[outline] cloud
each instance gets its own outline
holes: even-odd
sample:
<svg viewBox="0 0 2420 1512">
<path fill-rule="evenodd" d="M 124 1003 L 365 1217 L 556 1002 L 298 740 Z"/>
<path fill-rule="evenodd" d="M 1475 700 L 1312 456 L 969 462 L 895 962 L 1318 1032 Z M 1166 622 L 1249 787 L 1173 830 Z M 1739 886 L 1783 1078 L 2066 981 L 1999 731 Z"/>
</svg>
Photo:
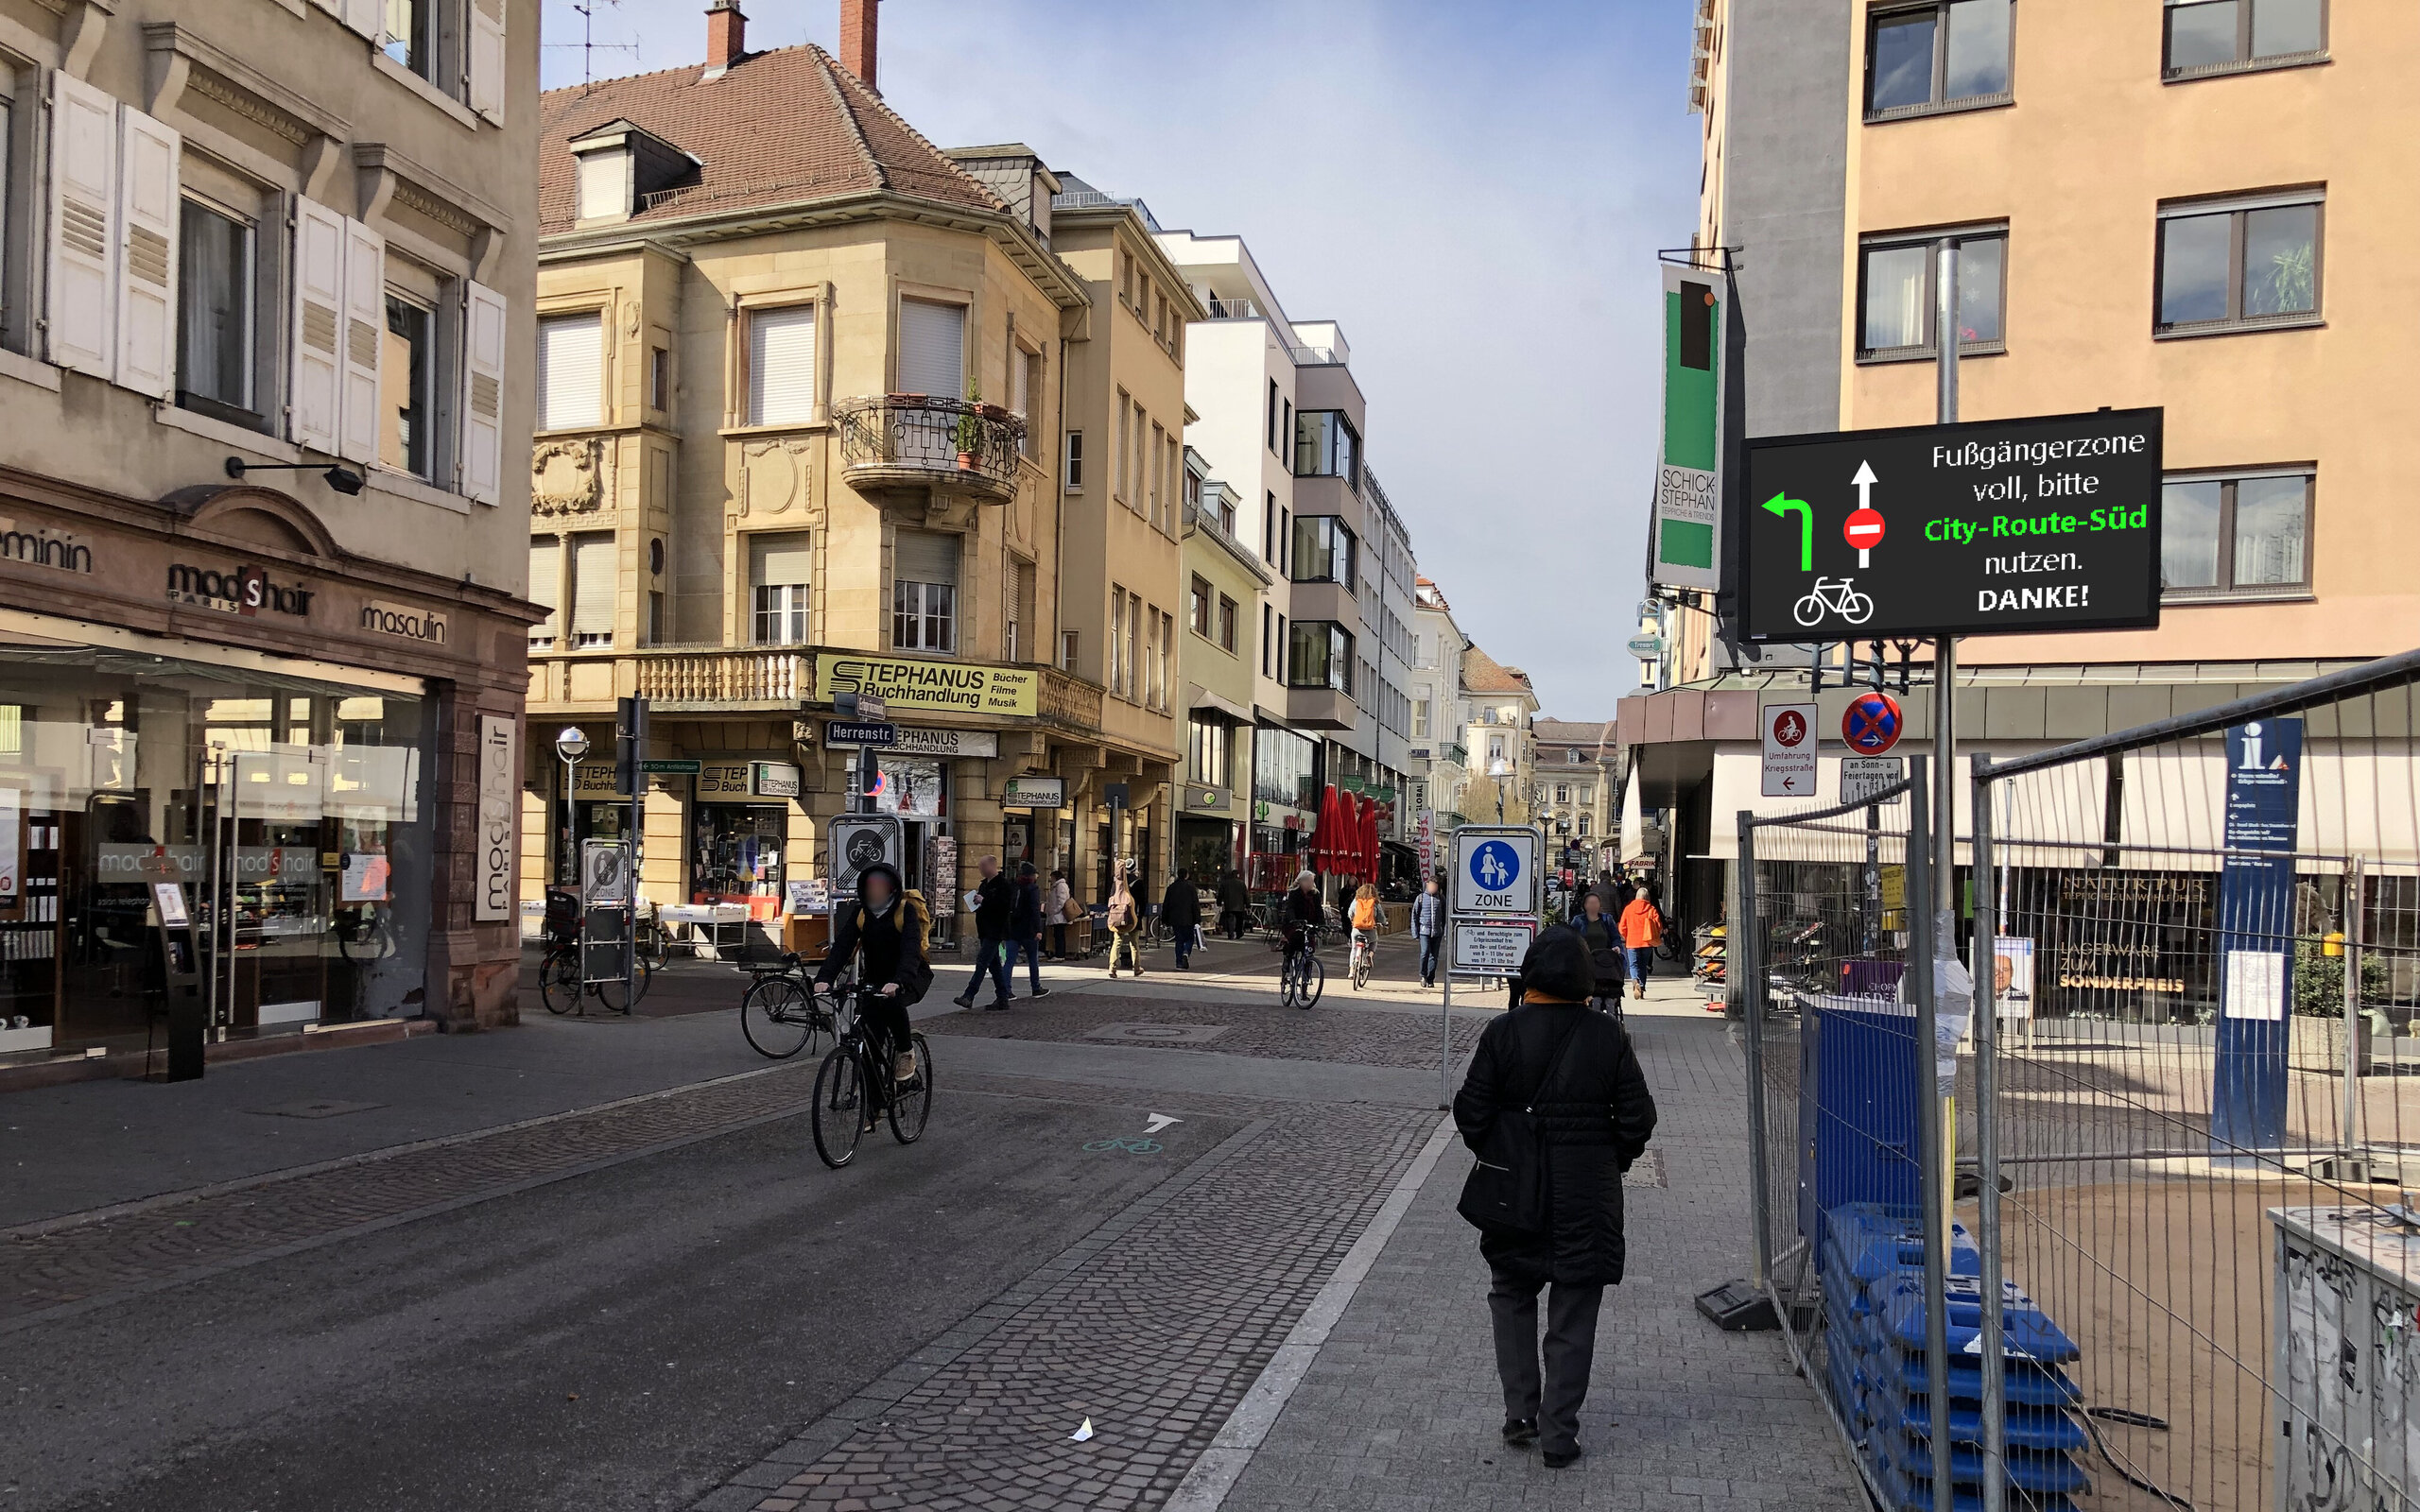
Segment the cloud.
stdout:
<svg viewBox="0 0 2420 1512">
<path fill-rule="evenodd" d="M 1660 405 L 1655 249 L 1685 240 L 1693 222 L 1699 122 L 1685 111 L 1690 16 L 1671 0 L 1472 6 L 1439 0 L 1246 0 L 1217 7 L 1142 0 L 889 0 L 882 8 L 878 77 L 888 103 L 941 146 L 1020 140 L 1102 189 L 1145 198 L 1163 226 L 1243 235 L 1292 317 L 1340 321 L 1369 405 L 1367 454 L 1409 526 L 1424 572 L 1443 586 L 1464 628 L 1499 660 L 1529 671 L 1554 715 L 1604 718 L 1636 674 L 1621 644 L 1633 630 Z M 596 36 L 636 50 L 592 55 L 599 76 L 673 67 L 703 57 L 703 3 L 629 0 L 596 9 Z M 811 41 L 837 49 L 838 0 L 757 4 L 749 41 L 759 49 Z M 547 0 L 547 85 L 579 81 L 581 17 L 563 0 Z"/>
</svg>

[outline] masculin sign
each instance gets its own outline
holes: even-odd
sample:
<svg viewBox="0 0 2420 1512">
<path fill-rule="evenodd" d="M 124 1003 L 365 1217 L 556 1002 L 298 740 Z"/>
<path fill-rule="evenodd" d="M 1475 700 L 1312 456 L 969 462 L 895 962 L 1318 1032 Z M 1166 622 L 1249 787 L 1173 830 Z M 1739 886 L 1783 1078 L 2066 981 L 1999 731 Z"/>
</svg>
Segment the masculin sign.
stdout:
<svg viewBox="0 0 2420 1512">
<path fill-rule="evenodd" d="M 1750 641 L 1815 642 L 1919 636 L 2152 627 L 2159 622 L 2162 411 L 2154 408 L 1996 421 L 1753 439 L 1748 442 L 1739 524 L 1742 631 Z"/>
</svg>

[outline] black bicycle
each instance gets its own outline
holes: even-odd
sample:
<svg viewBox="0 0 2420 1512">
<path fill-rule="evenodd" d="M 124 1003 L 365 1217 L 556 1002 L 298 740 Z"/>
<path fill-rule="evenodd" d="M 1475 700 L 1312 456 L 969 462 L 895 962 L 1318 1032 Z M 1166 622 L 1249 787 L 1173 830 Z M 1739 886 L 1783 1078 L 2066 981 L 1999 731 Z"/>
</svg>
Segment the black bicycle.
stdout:
<svg viewBox="0 0 2420 1512">
<path fill-rule="evenodd" d="M 926 1036 L 911 1032 L 910 1044 L 915 1059 L 915 1074 L 903 1081 L 891 1076 L 896 1055 L 883 1034 L 864 1030 L 863 1003 L 880 990 L 867 985 L 835 1000 L 852 1006 L 838 1015 L 838 1041 L 824 1058 L 816 1077 L 811 1112 L 812 1136 L 820 1160 L 835 1170 L 850 1163 L 864 1134 L 871 1131 L 877 1115 L 886 1117 L 892 1136 L 903 1146 L 922 1138 L 929 1117 L 934 1085 L 933 1066 Z M 876 1089 L 886 1090 L 877 1108 Z"/>
<path fill-rule="evenodd" d="M 773 1059 L 791 1058 L 826 1037 L 838 1035 L 834 1012 L 818 999 L 801 955 L 785 953 L 777 965 L 748 967 L 752 979 L 742 999 L 739 1017 L 745 1040 L 759 1054 Z M 840 990 L 850 990 L 854 981 L 844 977 Z"/>
<path fill-rule="evenodd" d="M 584 934 L 577 934 L 568 938 L 558 938 L 548 948 L 541 962 L 541 999 L 549 1011 L 560 1016 L 579 1006 L 583 993 L 581 954 L 584 948 Z M 644 997 L 651 983 L 653 965 L 643 951 L 636 954 L 637 976 L 635 997 L 623 978 L 615 978 L 585 985 L 585 992 L 594 996 L 610 1011 L 628 1015 L 636 997 Z"/>
<path fill-rule="evenodd" d="M 1285 952 L 1284 936 L 1277 943 L 1286 955 L 1281 971 L 1281 999 L 1286 1005 L 1308 1009 L 1318 1002 L 1323 989 L 1324 971 L 1318 955 L 1320 930 L 1304 928 L 1300 947 Z"/>
</svg>

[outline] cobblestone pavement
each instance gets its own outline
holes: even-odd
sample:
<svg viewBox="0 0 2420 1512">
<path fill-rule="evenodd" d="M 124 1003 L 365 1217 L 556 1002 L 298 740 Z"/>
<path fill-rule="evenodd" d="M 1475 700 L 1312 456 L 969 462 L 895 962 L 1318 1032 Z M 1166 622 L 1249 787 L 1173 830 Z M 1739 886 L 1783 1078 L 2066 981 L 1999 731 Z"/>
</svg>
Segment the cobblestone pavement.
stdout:
<svg viewBox="0 0 2420 1512">
<path fill-rule="evenodd" d="M 811 1092 L 814 1064 L 790 1064 L 484 1133 L 411 1145 L 316 1172 L 240 1183 L 183 1199 L 147 1203 L 122 1214 L 13 1235 L 0 1246 L 0 1332 L 76 1304 L 199 1276 L 367 1227 L 397 1221 L 571 1175 L 611 1161 L 799 1112 Z"/>
<path fill-rule="evenodd" d="M 1107 1024 L 1220 1025 L 1225 1031 L 1205 1044 L 1162 1046 L 1275 1058 L 1335 1061 L 1403 1069 L 1436 1069 L 1441 1032 L 1436 1013 L 1358 1007 L 1337 1001 L 1340 989 L 1332 978 L 1326 999 L 1309 1011 L 1284 1007 L 1275 1001 L 1214 1001 L 1127 996 L 1103 988 L 1055 994 L 1040 1003 L 1022 998 L 1007 1012 L 979 1011 L 941 1018 L 925 1025 L 928 1033 L 1036 1040 L 1084 1041 Z M 1454 1022 L 1454 1054 L 1457 1059 L 1470 1053 L 1487 1020 L 1457 1010 Z"/>
<path fill-rule="evenodd" d="M 707 1512 L 762 1509 L 1142 1507 L 1163 1503 L 1221 1426 L 1435 1126 L 1435 1113 L 1362 1108 L 1289 1109 L 1245 1129 L 858 1395 L 858 1399 L 699 1503 Z M 1082 1442 L 1073 1436 L 1087 1419 L 1095 1432 Z"/>
<path fill-rule="evenodd" d="M 1693 1312 L 1693 1294 L 1745 1272 L 1747 1171 L 1738 1110 L 1744 1069 L 1722 1022 L 1639 1016 L 1632 1027 L 1661 1113 L 1654 1143 L 1667 1182 L 1661 1189 L 1627 1182 L 1628 1277 L 1606 1297 L 1578 1467 L 1548 1471 L 1532 1452 L 1508 1450 L 1497 1437 L 1502 1413 L 1484 1300 L 1488 1280 L 1472 1231 L 1452 1210 L 1469 1163 L 1455 1148 L 1440 1162 L 1224 1502 L 1221 1512 L 1363 1512 L 1367 1509 L 1609 1508 L 1651 1512 L 1743 1512 L 1750 1508 L 1864 1509 L 1856 1473 L 1807 1383 L 1795 1378 L 1777 1335 L 1720 1333 Z"/>
</svg>

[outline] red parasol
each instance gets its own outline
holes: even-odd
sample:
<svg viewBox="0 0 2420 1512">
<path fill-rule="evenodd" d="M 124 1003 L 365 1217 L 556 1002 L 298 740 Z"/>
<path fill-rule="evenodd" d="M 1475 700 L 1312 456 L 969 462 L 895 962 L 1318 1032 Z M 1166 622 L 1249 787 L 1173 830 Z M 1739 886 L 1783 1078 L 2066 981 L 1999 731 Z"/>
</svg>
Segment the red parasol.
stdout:
<svg viewBox="0 0 2420 1512">
<path fill-rule="evenodd" d="M 1340 815 L 1339 793 L 1335 786 L 1329 785 L 1323 789 L 1312 842 L 1305 851 L 1306 857 L 1319 870 L 1333 869 Z"/>
<path fill-rule="evenodd" d="M 1374 798 L 1365 798 L 1363 801 L 1361 833 L 1364 879 L 1375 883 L 1379 873 L 1378 813 L 1379 805 Z"/>
</svg>

